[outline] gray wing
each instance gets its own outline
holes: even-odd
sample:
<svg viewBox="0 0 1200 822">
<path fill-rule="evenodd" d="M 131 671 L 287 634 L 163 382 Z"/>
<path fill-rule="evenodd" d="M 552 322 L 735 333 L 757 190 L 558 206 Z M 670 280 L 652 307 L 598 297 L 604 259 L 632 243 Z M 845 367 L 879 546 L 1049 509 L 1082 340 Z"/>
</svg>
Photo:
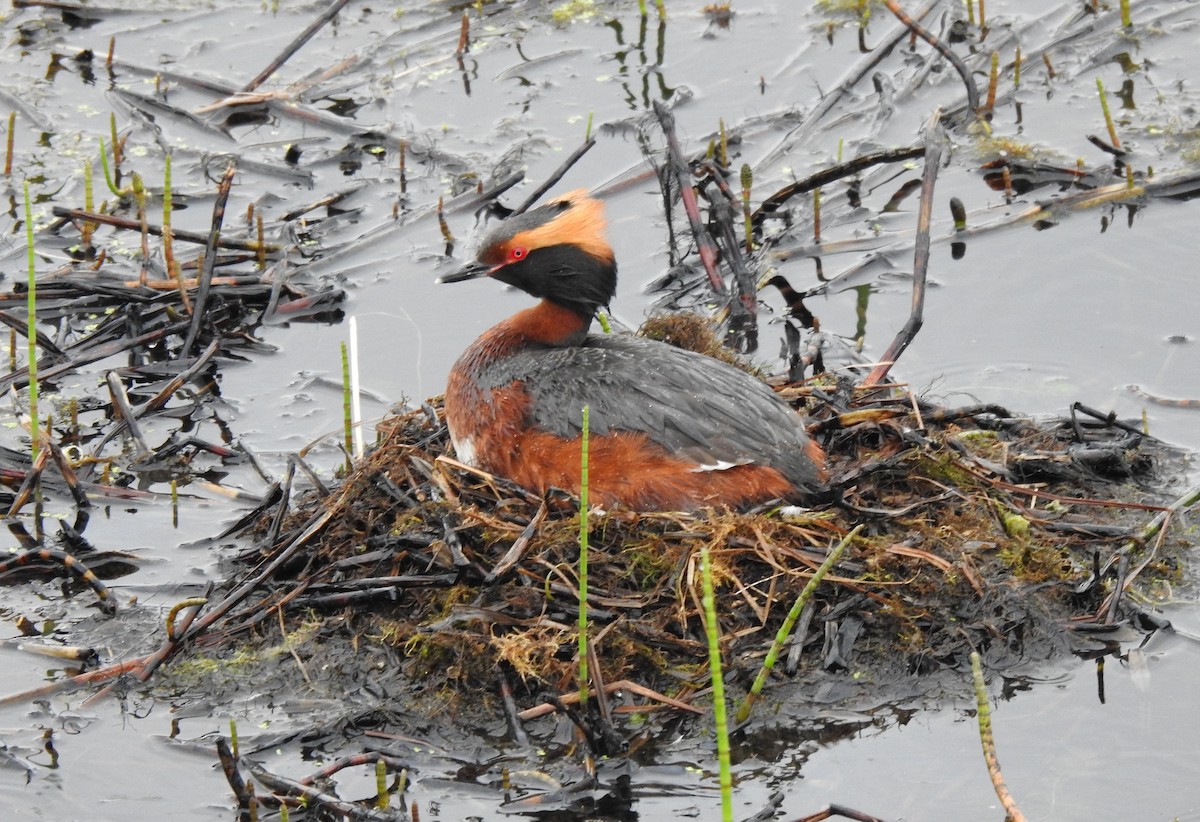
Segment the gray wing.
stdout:
<svg viewBox="0 0 1200 822">
<path fill-rule="evenodd" d="M 483 387 L 495 388 L 520 380 L 531 399 L 529 423 L 567 439 L 581 434 L 581 408 L 588 404 L 590 431 L 598 436 L 617 430 L 643 432 L 653 441 L 704 466 L 716 467 L 752 463 L 771 465 L 798 485 L 811 486 L 817 481 L 817 472 L 804 450 L 808 440 L 801 417 L 777 397 L 765 384 L 743 371 L 706 356 L 642 338 L 619 335 L 590 335 L 581 346 L 529 349 L 497 361 L 480 375 Z"/>
</svg>

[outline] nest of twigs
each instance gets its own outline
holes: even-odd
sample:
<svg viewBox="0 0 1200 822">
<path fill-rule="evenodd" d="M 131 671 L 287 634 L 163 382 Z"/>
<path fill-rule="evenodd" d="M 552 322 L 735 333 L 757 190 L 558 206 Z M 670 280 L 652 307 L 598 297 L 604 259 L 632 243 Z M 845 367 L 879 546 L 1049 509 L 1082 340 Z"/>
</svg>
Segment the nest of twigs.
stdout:
<svg viewBox="0 0 1200 822">
<path fill-rule="evenodd" d="M 826 393 L 808 384 L 780 389 L 818 421 L 812 427 L 831 456 L 834 480 L 827 500 L 810 509 L 779 507 L 743 513 L 711 511 L 700 514 L 592 512 L 589 521 L 589 617 L 600 682 L 631 681 L 684 702 L 708 683 L 698 551 L 708 545 L 714 567 L 725 666 L 753 675 L 791 604 L 833 544 L 859 522 L 867 525 L 809 604 L 788 646 L 785 669 L 859 676 L 873 672 L 923 673 L 960 665 L 970 650 L 983 650 L 994 668 L 1038 664 L 1068 650 L 1082 637 L 1102 637 L 1137 607 L 1113 592 L 1176 574 L 1172 560 L 1137 537 L 1153 515 L 1147 511 L 1153 463 L 1145 437 L 1110 419 L 1039 424 L 991 406 L 939 411 L 892 388 Z M 378 444 L 335 491 L 310 495 L 280 529 L 260 520 L 257 547 L 242 558 L 258 561 L 293 552 L 264 583 L 252 614 L 278 606 L 294 618 L 327 615 L 361 642 L 391 646 L 407 677 L 461 693 L 495 692 L 498 674 L 516 684 L 524 704 L 573 691 L 577 667 L 579 516 L 576 501 L 564 495 L 545 500 L 455 462 L 437 402 L 390 418 L 381 426 Z"/>
</svg>

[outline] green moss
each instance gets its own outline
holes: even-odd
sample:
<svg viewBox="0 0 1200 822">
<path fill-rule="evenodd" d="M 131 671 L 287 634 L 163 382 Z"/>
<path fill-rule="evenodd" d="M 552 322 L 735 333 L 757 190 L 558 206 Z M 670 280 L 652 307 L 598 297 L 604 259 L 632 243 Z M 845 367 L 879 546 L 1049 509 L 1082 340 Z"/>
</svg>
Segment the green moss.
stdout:
<svg viewBox="0 0 1200 822">
<path fill-rule="evenodd" d="M 555 24 L 565 25 L 578 20 L 587 18 L 595 15 L 597 10 L 595 0 L 569 0 L 552 9 L 551 16 Z"/>
<path fill-rule="evenodd" d="M 171 666 L 170 670 L 173 678 L 180 683 L 197 682 L 208 679 L 219 673 L 231 673 L 247 666 L 257 664 L 261 659 L 260 653 L 244 648 L 238 650 L 229 657 L 195 656 L 182 660 Z"/>
<path fill-rule="evenodd" d="M 640 590 L 652 590 L 674 566 L 674 559 L 664 552 L 661 541 L 655 540 L 642 543 L 625 545 L 621 555 L 627 564 L 628 572 Z"/>
<path fill-rule="evenodd" d="M 1001 562 L 1008 566 L 1019 580 L 1026 583 L 1037 583 L 1049 581 L 1070 579 L 1076 576 L 1074 566 L 1067 551 L 1059 547 L 1041 545 L 1023 540 L 1013 540 L 1000 548 L 998 555 Z"/>
<path fill-rule="evenodd" d="M 1024 540 L 1029 534 L 1031 525 L 1027 517 L 1012 512 L 998 502 L 995 507 L 1005 532 L 1010 538 Z"/>
</svg>

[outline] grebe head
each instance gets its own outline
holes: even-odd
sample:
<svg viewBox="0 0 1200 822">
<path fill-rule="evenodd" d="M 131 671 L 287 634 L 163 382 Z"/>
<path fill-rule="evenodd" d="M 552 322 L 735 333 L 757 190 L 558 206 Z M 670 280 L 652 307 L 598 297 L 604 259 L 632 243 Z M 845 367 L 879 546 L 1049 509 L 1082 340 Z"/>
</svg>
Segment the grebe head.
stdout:
<svg viewBox="0 0 1200 822">
<path fill-rule="evenodd" d="M 606 222 L 602 203 L 580 189 L 528 212 L 505 220 L 483 240 L 475 262 L 440 278 L 439 282 L 455 282 L 486 276 L 517 287 L 532 295 L 565 306 L 588 318 L 599 308 L 609 304 L 616 290 L 616 265 L 612 249 L 605 237 Z"/>
</svg>

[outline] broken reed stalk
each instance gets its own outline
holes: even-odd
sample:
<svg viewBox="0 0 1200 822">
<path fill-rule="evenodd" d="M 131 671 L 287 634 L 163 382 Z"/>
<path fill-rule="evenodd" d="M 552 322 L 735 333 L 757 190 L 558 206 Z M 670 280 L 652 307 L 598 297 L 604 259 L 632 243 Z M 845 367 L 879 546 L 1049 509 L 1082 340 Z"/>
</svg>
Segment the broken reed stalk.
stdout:
<svg viewBox="0 0 1200 822">
<path fill-rule="evenodd" d="M 900 355 L 911 342 L 923 324 L 923 312 L 930 245 L 930 231 L 934 185 L 942 154 L 945 147 L 945 135 L 941 131 L 941 109 L 937 109 L 926 123 L 922 130 L 924 148 L 924 168 L 914 247 L 913 282 L 912 305 L 909 318 L 885 351 L 877 364 L 863 380 L 863 386 L 880 385 Z"/>
<path fill-rule="evenodd" d="M 167 277 L 176 281 L 178 288 L 182 305 L 187 312 L 191 310 L 190 301 L 184 281 L 181 275 L 181 268 L 175 257 L 173 246 L 172 212 L 173 208 L 171 165 L 171 154 L 167 153 L 164 157 L 164 183 L 162 232 L 164 261 Z M 86 206 L 88 211 L 93 210 L 90 204 Z"/>
<path fill-rule="evenodd" d="M 85 159 L 83 172 L 84 180 L 84 200 L 85 210 L 90 212 L 94 210 L 94 192 L 93 167 L 90 159 Z M 91 248 L 93 243 L 93 237 L 97 224 L 88 220 L 83 220 L 81 227 L 81 241 L 85 251 Z"/>
<path fill-rule="evenodd" d="M 706 633 L 709 655 L 709 660 L 718 761 L 723 822 L 733 822 L 731 757 L 720 645 L 719 626 L 717 619 L 709 548 L 706 544 L 701 551 L 702 605 L 704 609 Z"/>
<path fill-rule="evenodd" d="M 740 180 L 742 188 L 742 198 L 746 255 L 753 253 L 753 228 L 752 211 L 750 207 L 750 198 L 753 179 L 752 167 L 747 163 L 743 163 L 740 170 Z"/>
<path fill-rule="evenodd" d="M 595 138 L 591 136 L 591 122 L 589 117 L 589 124 L 584 142 L 576 149 L 514 210 L 512 214 L 522 214 L 531 207 L 553 186 L 559 181 L 576 162 L 596 144 Z"/>
<path fill-rule="evenodd" d="M 8 118 L 8 128 L 6 138 L 6 153 L 5 158 L 4 173 L 6 177 L 11 177 L 13 160 L 15 135 L 15 124 L 16 112 L 12 111 Z"/>
<path fill-rule="evenodd" d="M 266 258 L 264 222 L 263 217 L 261 212 L 256 214 L 256 238 L 257 242 L 256 257 L 256 262 L 259 270 L 265 270 L 267 266 Z"/>
<path fill-rule="evenodd" d="M 1132 24 L 1131 19 L 1130 4 L 1129 0 L 1120 0 L 1120 10 L 1122 26 L 1127 29 L 1131 28 Z"/>
<path fill-rule="evenodd" d="M 131 174 L 131 185 L 136 206 L 137 220 L 139 227 L 141 254 L 141 263 L 138 283 L 145 288 L 148 279 L 149 257 L 149 236 L 148 221 L 146 211 L 147 194 L 141 177 L 136 171 Z"/>
<path fill-rule="evenodd" d="M 406 151 L 407 141 L 401 140 L 399 144 L 399 188 L 402 198 L 407 192 L 406 163 Z"/>
<path fill-rule="evenodd" d="M 455 57 L 461 60 L 462 56 L 468 51 L 470 46 L 469 23 L 469 18 L 467 13 L 463 12 L 461 20 L 459 41 L 455 51 Z"/>
<path fill-rule="evenodd" d="M 181 349 L 181 356 L 187 356 L 193 352 L 197 344 L 212 284 L 213 273 L 217 259 L 222 225 L 236 167 L 236 162 L 230 161 L 219 184 L 213 206 L 211 226 L 207 237 L 204 255 L 199 267 L 196 297 L 186 338 Z"/>
<path fill-rule="evenodd" d="M 333 19 L 350 0 L 334 0 L 326 10 L 311 23 L 308 27 L 289 43 L 279 55 L 253 79 L 240 90 L 243 93 L 251 92 L 268 79 L 321 29 Z"/>
<path fill-rule="evenodd" d="M 449 247 L 456 242 L 445 218 L 443 197 L 439 196 L 437 205 L 436 214 L 439 227 L 443 239 Z"/>
<path fill-rule="evenodd" d="M 113 164 L 113 178 L 115 186 L 120 187 L 121 181 L 121 167 L 123 156 L 124 139 L 119 138 L 117 128 L 115 113 L 110 113 L 110 131 L 112 144 Z"/>
<path fill-rule="evenodd" d="M 586 707 L 588 696 L 588 624 L 587 607 L 588 585 L 588 544 L 589 534 L 588 511 L 589 463 L 589 404 L 582 407 L 581 452 L 581 472 L 579 502 L 580 508 L 578 596 L 579 607 L 578 612 L 579 698 L 580 705 Z"/>
<path fill-rule="evenodd" d="M 376 787 L 377 791 L 376 808 L 383 810 L 387 809 L 390 804 L 389 792 L 387 786 L 387 765 L 384 760 L 378 759 L 375 764 Z"/>
<path fill-rule="evenodd" d="M 820 188 L 814 188 L 812 193 L 813 201 L 813 232 L 814 244 L 819 245 L 821 242 L 821 205 Z"/>
<path fill-rule="evenodd" d="M 26 225 L 28 280 L 27 278 L 27 323 L 29 400 L 31 443 L 31 459 L 36 460 L 40 445 L 40 436 L 38 406 L 37 349 L 36 314 L 36 293 L 34 233 L 28 180 L 23 185 L 24 203 L 24 214 Z"/>
<path fill-rule="evenodd" d="M 1014 75 L 1013 79 L 1014 85 L 1014 89 L 1019 89 L 1021 78 L 1022 54 L 1020 45 L 1017 45 L 1015 50 L 1014 65 Z"/>
<path fill-rule="evenodd" d="M 1123 148 L 1115 130 L 1115 126 L 1111 115 L 1103 82 L 1101 78 L 1097 76 L 1096 81 L 1099 98 L 1105 122 L 1112 146 L 1117 149 Z"/>
<path fill-rule="evenodd" d="M 993 113 L 997 94 L 999 72 L 999 55 L 998 51 L 992 50 L 991 57 L 989 75 L 989 83 L 986 101 L 984 109 L 987 114 Z"/>
<path fill-rule="evenodd" d="M 804 608 L 821 582 L 853 539 L 857 536 L 864 526 L 860 524 L 854 527 L 830 552 L 800 593 L 780 627 L 767 653 L 762 666 L 749 691 L 735 715 L 735 723 L 740 725 L 748 720 L 751 709 L 761 692 L 782 648 L 788 640 Z"/>
<path fill-rule="evenodd" d="M 1009 822 L 1025 822 L 1025 818 L 1017 806 L 1005 783 L 996 754 L 992 730 L 988 697 L 982 672 L 979 653 L 974 651 L 969 655 L 976 700 L 979 732 L 985 760 L 991 780 L 998 798 L 1005 810 Z"/>
</svg>

